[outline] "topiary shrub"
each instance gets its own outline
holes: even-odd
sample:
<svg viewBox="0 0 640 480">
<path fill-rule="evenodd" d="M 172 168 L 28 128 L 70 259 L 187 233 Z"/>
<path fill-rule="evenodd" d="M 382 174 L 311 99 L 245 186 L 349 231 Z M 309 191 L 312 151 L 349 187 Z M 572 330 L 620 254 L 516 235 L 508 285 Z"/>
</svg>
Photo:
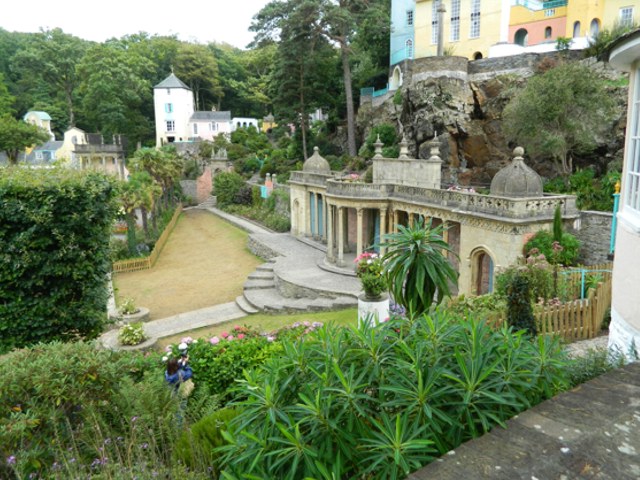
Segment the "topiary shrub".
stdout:
<svg viewBox="0 0 640 480">
<path fill-rule="evenodd" d="M 536 323 L 531 302 L 531 297 L 528 278 L 523 275 L 517 275 L 512 278 L 507 290 L 507 324 L 517 330 L 524 330 L 534 337 L 537 333 Z"/>
<path fill-rule="evenodd" d="M 0 352 L 38 342 L 82 336 L 93 337 L 99 333 L 105 320 L 108 295 L 106 276 L 110 269 L 110 244 L 111 228 L 116 217 L 115 184 L 112 178 L 93 172 L 82 172 L 66 169 L 43 170 L 10 168 L 0 170 L 0 293 Z"/>
</svg>

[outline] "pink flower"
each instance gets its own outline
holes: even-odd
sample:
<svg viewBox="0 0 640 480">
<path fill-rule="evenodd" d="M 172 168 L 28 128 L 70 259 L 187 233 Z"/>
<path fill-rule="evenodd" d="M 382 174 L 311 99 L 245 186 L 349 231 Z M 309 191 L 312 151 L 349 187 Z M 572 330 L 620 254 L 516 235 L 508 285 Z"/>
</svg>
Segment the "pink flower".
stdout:
<svg viewBox="0 0 640 480">
<path fill-rule="evenodd" d="M 180 343 L 182 343 L 191 344 L 193 341 L 192 337 L 188 336 L 189 337 L 184 337 L 182 338 Z"/>
<path fill-rule="evenodd" d="M 240 326 L 236 325 L 235 327 L 234 325 L 234 330 L 237 331 L 241 330 L 243 328 Z"/>
<path fill-rule="evenodd" d="M 305 322 L 304 320 L 303 325 L 307 327 L 311 326 L 310 322 L 306 321 Z"/>
<path fill-rule="evenodd" d="M 219 335 L 224 339 L 227 339 L 225 338 L 229 337 L 229 333 L 227 332 L 223 332 Z"/>
<path fill-rule="evenodd" d="M 266 338 L 268 342 L 273 342 L 275 339 L 275 337 L 273 336 L 267 336 Z"/>
<path fill-rule="evenodd" d="M 387 322 L 389 321 L 390 317 L 387 316 L 387 317 L 381 320 L 382 323 Z"/>
<path fill-rule="evenodd" d="M 172 352 L 172 345 L 167 345 L 165 348 L 165 352 L 170 353 Z"/>
<path fill-rule="evenodd" d="M 237 335 L 237 338 L 241 340 L 241 339 L 245 338 L 245 335 L 242 333 L 241 333 Z"/>
<path fill-rule="evenodd" d="M 219 337 L 215 336 L 208 341 L 213 345 L 218 344 L 220 341 Z"/>
<path fill-rule="evenodd" d="M 234 336 L 233 335 L 229 335 L 227 338 L 228 341 L 230 341 L 234 340 Z"/>
</svg>

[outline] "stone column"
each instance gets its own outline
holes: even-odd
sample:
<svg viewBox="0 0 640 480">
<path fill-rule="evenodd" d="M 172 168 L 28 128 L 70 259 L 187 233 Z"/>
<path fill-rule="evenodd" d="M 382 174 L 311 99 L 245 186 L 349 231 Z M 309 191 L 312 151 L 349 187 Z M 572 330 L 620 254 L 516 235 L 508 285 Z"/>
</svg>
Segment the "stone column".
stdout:
<svg viewBox="0 0 640 480">
<path fill-rule="evenodd" d="M 337 265 L 341 267 L 345 266 L 344 259 L 344 235 L 345 231 L 344 224 L 344 207 L 338 207 L 338 254 Z"/>
<path fill-rule="evenodd" d="M 412 212 L 409 213 L 408 222 L 410 227 L 413 227 L 414 221 L 414 213 Z"/>
<path fill-rule="evenodd" d="M 438 33 L 437 56 L 442 57 L 444 54 L 444 14 L 446 11 L 443 1 L 440 1 L 437 8 L 438 20 Z"/>
<path fill-rule="evenodd" d="M 398 229 L 397 227 L 399 222 L 399 210 L 395 209 L 393 211 L 393 222 L 392 231 L 395 233 L 397 233 Z"/>
<path fill-rule="evenodd" d="M 379 242 L 381 243 L 384 241 L 383 238 L 386 233 L 386 231 L 387 209 L 380 208 L 379 231 Z M 380 255 L 384 255 L 384 254 L 386 250 L 384 247 L 380 247 Z"/>
<path fill-rule="evenodd" d="M 335 262 L 334 241 L 334 223 L 333 206 L 328 204 L 327 205 L 327 226 L 326 230 L 327 246 L 327 257 L 329 261 L 333 263 Z"/>
<path fill-rule="evenodd" d="M 357 244 L 356 255 L 358 256 L 362 254 L 363 250 L 363 208 L 357 208 L 357 226 L 356 230 L 357 240 Z"/>
<path fill-rule="evenodd" d="M 320 209 L 318 205 L 319 195 L 318 193 L 313 193 L 314 197 L 314 207 L 315 211 L 314 220 L 314 225 L 313 232 L 316 234 L 312 237 L 315 239 L 319 238 L 319 213 Z"/>
<path fill-rule="evenodd" d="M 311 217 L 310 192 L 306 192 L 304 204 L 304 223 L 303 232 L 299 232 L 304 236 L 309 236 L 311 233 Z"/>
</svg>

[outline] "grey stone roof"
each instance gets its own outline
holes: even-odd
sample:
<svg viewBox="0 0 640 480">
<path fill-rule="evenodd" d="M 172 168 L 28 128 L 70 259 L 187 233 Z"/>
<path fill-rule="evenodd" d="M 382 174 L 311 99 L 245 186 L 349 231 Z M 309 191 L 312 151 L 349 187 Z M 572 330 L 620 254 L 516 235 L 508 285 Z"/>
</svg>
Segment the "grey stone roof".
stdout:
<svg viewBox="0 0 640 480">
<path fill-rule="evenodd" d="M 191 115 L 190 121 L 212 121 L 223 122 L 231 120 L 231 111 L 196 111 Z"/>
<path fill-rule="evenodd" d="M 168 77 L 154 87 L 154 89 L 159 88 L 157 89 L 164 88 L 166 89 L 171 88 L 182 88 L 192 90 L 173 73 L 171 73 Z"/>
<path fill-rule="evenodd" d="M 514 149 L 514 158 L 510 164 L 498 171 L 492 180 L 490 190 L 491 195 L 511 197 L 538 197 L 543 195 L 543 190 L 542 179 L 535 171 L 525 164 L 523 158 L 524 150 L 521 146 Z"/>
<path fill-rule="evenodd" d="M 331 169 L 329 164 L 327 160 L 320 156 L 319 152 L 319 148 L 314 146 L 314 152 L 312 156 L 307 159 L 304 163 L 303 167 L 303 171 L 307 172 L 322 173 L 330 173 Z"/>
<path fill-rule="evenodd" d="M 57 152 L 57 150 L 61 148 L 64 142 L 62 141 L 49 141 L 45 143 L 36 147 L 28 154 L 24 160 L 26 163 L 35 164 L 50 163 L 56 161 L 48 155 L 42 159 L 36 159 L 36 152 Z"/>
</svg>

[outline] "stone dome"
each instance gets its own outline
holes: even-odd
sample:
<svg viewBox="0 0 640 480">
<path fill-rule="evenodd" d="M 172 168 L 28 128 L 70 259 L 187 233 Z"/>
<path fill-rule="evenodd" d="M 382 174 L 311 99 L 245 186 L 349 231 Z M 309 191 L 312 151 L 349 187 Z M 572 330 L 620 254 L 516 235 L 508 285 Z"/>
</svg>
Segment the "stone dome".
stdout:
<svg viewBox="0 0 640 480">
<path fill-rule="evenodd" d="M 490 190 L 491 195 L 511 197 L 538 197 L 543 195 L 542 179 L 535 171 L 525 164 L 523 157 L 525 150 L 521 147 L 516 147 L 513 152 L 514 157 L 511 163 L 496 173 L 492 180 Z"/>
<path fill-rule="evenodd" d="M 319 152 L 319 148 L 314 146 L 314 151 L 313 155 L 304 162 L 303 169 L 304 172 L 322 173 L 330 173 L 331 171 L 330 166 L 327 160 L 320 156 Z"/>
</svg>

